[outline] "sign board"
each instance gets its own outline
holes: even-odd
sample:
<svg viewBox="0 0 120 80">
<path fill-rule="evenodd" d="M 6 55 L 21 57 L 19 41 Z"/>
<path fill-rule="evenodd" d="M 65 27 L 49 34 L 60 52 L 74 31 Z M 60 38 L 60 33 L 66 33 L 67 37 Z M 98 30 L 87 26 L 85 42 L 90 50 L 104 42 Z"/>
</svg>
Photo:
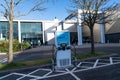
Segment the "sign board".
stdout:
<svg viewBox="0 0 120 80">
<path fill-rule="evenodd" d="M 70 35 L 69 31 L 59 31 L 57 32 L 56 33 L 56 47 L 60 47 L 60 44 L 64 43 L 68 45 L 66 46 L 70 46 Z"/>
<path fill-rule="evenodd" d="M 64 31 L 57 31 L 55 34 L 55 43 L 57 51 L 56 56 L 56 63 L 58 68 L 62 68 L 66 67 L 71 66 L 71 55 L 70 42 L 70 32 L 66 30 Z"/>
</svg>

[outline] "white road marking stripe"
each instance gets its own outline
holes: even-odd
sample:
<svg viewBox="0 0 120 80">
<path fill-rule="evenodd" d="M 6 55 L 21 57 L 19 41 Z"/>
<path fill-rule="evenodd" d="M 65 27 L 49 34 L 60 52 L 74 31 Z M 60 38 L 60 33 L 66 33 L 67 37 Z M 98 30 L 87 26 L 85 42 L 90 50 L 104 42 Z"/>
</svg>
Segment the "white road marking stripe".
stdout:
<svg viewBox="0 0 120 80">
<path fill-rule="evenodd" d="M 8 61 L 7 60 L 9 59 L 5 58 L 1 60 L 0 59 L 0 63 L 4 63 Z"/>
<path fill-rule="evenodd" d="M 72 71 L 76 70 L 77 68 L 78 67 L 83 63 L 80 62 L 77 66 L 77 67 L 73 68 Z"/>
<path fill-rule="evenodd" d="M 23 76 L 19 78 L 16 80 L 21 80 L 25 77 L 27 76 L 28 77 L 32 77 L 36 79 L 32 79 L 30 80 L 35 80 L 47 78 L 59 76 L 67 74 L 71 74 L 76 80 L 80 80 L 81 79 L 77 77 L 73 72 L 78 72 L 82 71 L 89 70 L 97 68 L 104 67 L 116 64 L 119 64 L 120 62 L 113 63 L 113 61 L 120 61 L 120 60 L 116 60 L 112 59 L 115 57 L 109 57 L 109 59 L 103 59 L 105 60 L 109 61 L 108 60 L 110 61 L 109 65 L 108 63 L 102 63 L 98 61 L 100 60 L 104 60 L 102 59 L 97 59 L 93 66 L 94 67 L 83 66 L 79 66 L 83 63 L 89 63 L 87 64 L 92 63 L 94 62 L 80 62 L 77 66 L 77 67 L 73 68 L 74 69 L 70 70 L 66 69 L 66 71 L 62 71 L 56 70 L 56 72 L 64 72 L 62 73 L 51 75 L 48 74 L 52 73 L 51 69 L 37 69 L 33 71 L 28 74 L 14 73 L 9 74 L 2 77 L 0 77 L 0 79 L 2 79 L 10 76 L 14 74 L 15 75 L 19 75 Z M 40 70 L 49 71 L 49 72 L 42 76 L 38 76 L 30 75 L 38 71 Z M 87 68 L 85 69 L 76 70 L 78 66 L 79 67 Z M 97 64 L 102 64 L 104 65 L 97 66 Z"/>
<path fill-rule="evenodd" d="M 118 64 L 120 64 L 120 62 L 116 62 L 118 63 L 109 64 L 98 66 L 94 68 L 90 67 L 92 68 L 90 68 L 79 70 L 73 71 L 75 72 L 79 72 L 88 70 L 95 69 L 108 66 Z"/>
<path fill-rule="evenodd" d="M 9 74 L 2 77 L 0 77 L 0 80 L 12 75 L 14 74 L 12 73 Z"/>
<path fill-rule="evenodd" d="M 110 64 L 114 64 L 113 63 L 112 57 L 108 58 L 110 59 Z"/>
<path fill-rule="evenodd" d="M 84 63 L 88 63 L 93 64 L 95 62 L 81 62 Z"/>
<path fill-rule="evenodd" d="M 53 75 L 42 77 L 36 79 L 36 80 L 41 79 L 53 77 L 64 75 L 69 73 L 67 72 L 63 73 Z"/>
<path fill-rule="evenodd" d="M 31 72 L 28 74 L 24 75 L 21 77 L 16 80 L 18 80 L 22 79 L 27 76 L 29 76 L 29 75 L 34 73 L 40 70 L 41 69 L 36 69 L 38 70 L 35 70 Z"/>
<path fill-rule="evenodd" d="M 51 71 L 49 72 L 42 77 L 45 77 L 52 73 L 54 71 Z"/>
<path fill-rule="evenodd" d="M 93 66 L 94 69 L 97 65 L 99 60 L 100 59 L 97 59 Z"/>
<path fill-rule="evenodd" d="M 69 72 L 76 80 L 82 80 L 79 78 L 74 74 L 72 73 L 74 72 L 67 70 L 69 69 L 66 69 L 68 73 Z"/>
<path fill-rule="evenodd" d="M 29 75 L 25 74 L 17 73 L 12 73 L 16 75 L 20 75 L 23 76 L 15 80 L 21 80 L 25 77 L 31 77 L 36 78 L 40 78 L 40 76 Z"/>
<path fill-rule="evenodd" d="M 41 68 L 40 70 L 51 71 L 51 69 L 45 69 Z"/>
</svg>

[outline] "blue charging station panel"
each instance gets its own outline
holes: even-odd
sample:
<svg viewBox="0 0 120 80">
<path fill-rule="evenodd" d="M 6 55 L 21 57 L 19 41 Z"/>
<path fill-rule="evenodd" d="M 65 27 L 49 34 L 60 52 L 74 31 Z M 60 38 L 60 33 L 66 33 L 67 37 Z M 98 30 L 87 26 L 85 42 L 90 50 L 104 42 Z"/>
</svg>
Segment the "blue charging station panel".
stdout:
<svg viewBox="0 0 120 80">
<path fill-rule="evenodd" d="M 55 34 L 55 43 L 57 52 L 56 55 L 56 63 L 58 68 L 61 68 L 71 66 L 71 55 L 70 42 L 70 32 L 66 30 L 62 30 L 64 31 L 57 31 Z"/>
</svg>

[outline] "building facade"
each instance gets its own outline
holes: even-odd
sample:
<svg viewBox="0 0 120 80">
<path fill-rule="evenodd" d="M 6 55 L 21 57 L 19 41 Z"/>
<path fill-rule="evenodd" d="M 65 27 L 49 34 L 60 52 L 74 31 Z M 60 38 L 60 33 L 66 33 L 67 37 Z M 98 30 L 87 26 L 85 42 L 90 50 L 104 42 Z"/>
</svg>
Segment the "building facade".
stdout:
<svg viewBox="0 0 120 80">
<path fill-rule="evenodd" d="M 50 44 L 54 44 L 55 31 L 64 30 L 69 30 L 70 32 L 70 38 L 71 44 L 75 44 L 82 45 L 84 43 L 90 43 L 90 32 L 88 27 L 86 26 L 81 26 L 80 24 L 78 25 L 77 21 L 73 20 L 69 20 L 63 21 L 62 22 L 56 19 L 52 21 L 42 20 L 14 20 L 13 25 L 13 35 L 14 39 L 20 40 L 18 41 L 21 42 L 28 42 L 32 45 L 37 46 L 37 45 L 46 43 Z M 94 35 L 95 43 L 106 43 L 104 42 L 119 43 L 120 41 L 120 27 L 117 21 L 112 25 L 105 24 L 107 25 L 101 24 L 96 24 L 94 28 Z M 9 25 L 7 20 L 0 20 L 0 40 L 3 40 L 8 39 L 8 33 L 9 35 L 8 28 L 9 30 Z M 114 30 L 112 29 L 114 26 Z"/>
</svg>

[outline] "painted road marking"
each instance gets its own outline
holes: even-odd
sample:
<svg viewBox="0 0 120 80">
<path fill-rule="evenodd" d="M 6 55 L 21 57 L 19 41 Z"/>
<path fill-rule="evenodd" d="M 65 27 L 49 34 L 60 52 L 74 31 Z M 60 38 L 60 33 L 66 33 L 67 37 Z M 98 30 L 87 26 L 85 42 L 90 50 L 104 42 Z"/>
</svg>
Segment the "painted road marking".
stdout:
<svg viewBox="0 0 120 80">
<path fill-rule="evenodd" d="M 93 66 L 94 69 L 97 65 L 99 60 L 100 59 L 97 59 Z"/>
<path fill-rule="evenodd" d="M 10 76 L 14 74 L 12 73 L 9 74 L 2 77 L 0 77 L 0 80 Z"/>
<path fill-rule="evenodd" d="M 112 57 L 108 58 L 110 59 L 110 64 L 114 64 L 113 63 Z"/>
<path fill-rule="evenodd" d="M 9 59 L 5 58 L 1 60 L 0 59 L 0 63 L 4 63 L 8 61 L 8 60 Z"/>
<path fill-rule="evenodd" d="M 74 71 L 71 71 L 67 69 L 65 70 L 70 74 L 77 80 L 82 80 L 76 76 L 73 72 Z"/>
<path fill-rule="evenodd" d="M 78 66 L 79 68 L 82 63 L 81 61 L 76 67 L 71 70 L 73 71 L 77 69 Z"/>
<path fill-rule="evenodd" d="M 89 70 L 98 68 L 112 65 L 117 64 L 119 64 L 120 62 L 120 57 L 108 57 L 108 59 L 96 59 L 96 61 L 95 62 L 91 61 L 93 62 L 86 62 L 88 61 L 84 62 L 79 62 L 79 64 L 75 67 L 72 68 L 74 69 L 69 70 L 69 68 L 66 68 L 65 71 L 64 71 L 57 69 L 56 68 L 55 72 L 61 72 L 57 74 L 54 74 L 50 75 L 53 71 L 50 69 L 45 69 L 43 68 L 34 70 L 31 72 L 27 74 L 17 73 L 11 73 L 4 76 L 0 77 L 0 79 L 9 78 L 9 76 L 15 75 L 19 75 L 22 76 L 16 79 L 17 80 L 21 80 L 26 77 L 32 77 L 34 78 L 30 80 L 46 79 L 45 78 L 55 77 L 67 74 L 69 74 L 75 78 L 77 80 L 82 80 L 73 73 L 76 72 L 77 72 Z M 40 70 L 47 71 L 49 71 L 47 73 L 42 76 L 38 76 L 32 74 L 34 73 L 38 73 L 36 72 Z M 93 66 L 92 67 L 88 65 L 89 66 L 85 65 L 81 65 L 85 63 L 86 64 L 93 64 Z M 108 61 L 110 63 L 105 63 L 104 61 Z M 114 61 L 119 61 L 117 62 L 112 62 Z M 98 64 L 102 64 L 103 65 L 98 65 Z M 102 60 L 102 62 L 99 61 Z M 80 69 L 83 68 L 85 69 Z"/>
<path fill-rule="evenodd" d="M 30 75 L 31 76 L 30 74 L 34 73 L 40 70 L 41 69 L 36 69 L 38 70 L 35 70 L 26 75 L 24 75 L 16 80 L 20 80 L 24 78 L 25 77 Z"/>
</svg>

